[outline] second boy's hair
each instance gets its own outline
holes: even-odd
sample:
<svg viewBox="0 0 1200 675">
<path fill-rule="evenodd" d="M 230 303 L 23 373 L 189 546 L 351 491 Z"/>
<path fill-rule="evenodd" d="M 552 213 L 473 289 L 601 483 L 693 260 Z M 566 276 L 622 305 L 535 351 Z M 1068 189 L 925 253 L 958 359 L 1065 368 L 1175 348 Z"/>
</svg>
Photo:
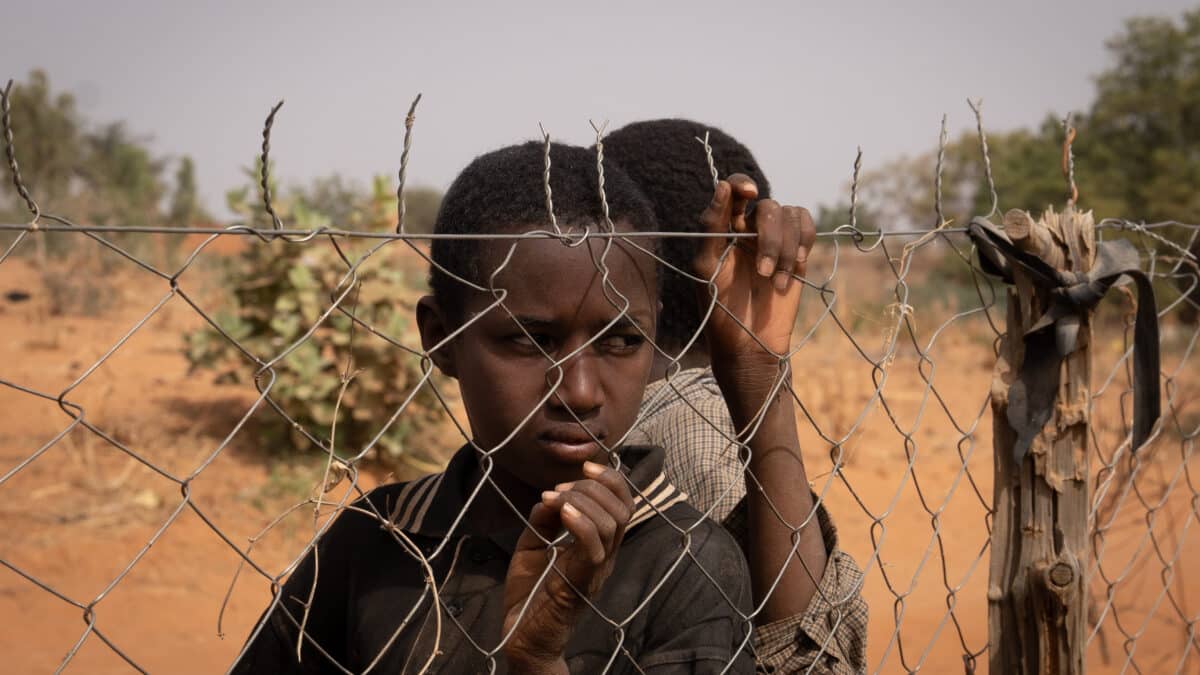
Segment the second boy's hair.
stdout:
<svg viewBox="0 0 1200 675">
<path fill-rule="evenodd" d="M 707 131 L 715 165 L 721 178 L 740 172 L 750 177 L 757 185 L 759 199 L 770 198 L 770 184 L 749 149 L 734 138 L 721 130 L 687 119 L 660 119 L 630 124 L 604 138 L 605 150 L 637 184 L 652 203 L 659 226 L 667 232 L 699 232 L 703 230 L 699 217 L 713 197 L 712 177 L 702 145 L 696 138 L 703 139 Z M 673 348 L 683 347 L 701 327 L 702 309 L 696 299 L 697 283 L 668 269 L 660 273 L 662 296 L 671 300 L 664 303 L 659 319 L 658 340 L 660 345 Z M 661 254 L 664 260 L 676 268 L 690 272 L 693 260 L 699 249 L 699 240 L 690 238 L 665 238 L 661 246 Z M 696 342 L 703 349 L 703 340 Z"/>
<path fill-rule="evenodd" d="M 503 148 L 477 157 L 457 177 L 444 196 L 436 219 L 434 231 L 439 234 L 487 234 L 510 233 L 519 228 L 551 229 L 544 188 L 544 145 L 536 141 Z M 581 147 L 553 144 L 551 150 L 551 172 L 550 183 L 556 220 L 561 228 L 590 226 L 594 232 L 603 221 L 596 156 L 593 151 Z M 488 285 L 479 264 L 484 242 L 476 240 L 434 239 L 431 249 L 430 287 L 439 305 L 451 318 L 462 320 L 461 311 L 468 287 L 441 269 L 481 285 Z M 625 222 L 638 231 L 651 231 L 656 227 L 652 206 L 625 172 L 606 157 L 604 190 L 613 224 Z M 642 245 L 654 249 L 648 240 Z"/>
</svg>

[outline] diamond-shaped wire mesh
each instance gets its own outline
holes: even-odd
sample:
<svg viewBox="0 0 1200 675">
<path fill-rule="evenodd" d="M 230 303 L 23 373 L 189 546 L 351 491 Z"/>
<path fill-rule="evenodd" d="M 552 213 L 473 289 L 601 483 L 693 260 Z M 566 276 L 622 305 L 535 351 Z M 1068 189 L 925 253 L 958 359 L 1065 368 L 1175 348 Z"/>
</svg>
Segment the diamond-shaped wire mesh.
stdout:
<svg viewBox="0 0 1200 675">
<path fill-rule="evenodd" d="M 262 628 L 258 611 L 312 604 L 317 584 L 291 605 L 279 590 L 303 559 L 306 578 L 322 578 L 315 546 L 338 518 L 353 514 L 377 524 L 420 577 L 417 600 L 385 617 L 385 634 L 400 640 L 406 670 L 438 669 L 449 652 L 471 651 L 484 669 L 497 666 L 507 635 L 474 631 L 454 570 L 489 561 L 463 535 L 463 515 L 481 488 L 466 492 L 461 510 L 431 539 L 401 525 L 423 519 L 421 495 L 437 493 L 437 482 L 411 467 L 439 469 L 449 454 L 401 450 L 410 483 L 386 501 L 358 501 L 376 485 L 396 483 L 377 469 L 378 443 L 424 399 L 436 419 L 420 438 L 448 452 L 472 437 L 453 383 L 435 375 L 431 353 L 414 342 L 411 324 L 382 325 L 359 309 L 371 289 L 371 266 L 425 266 L 425 238 L 417 235 L 289 230 L 271 213 L 278 228 L 90 228 L 35 210 L 34 225 L 4 226 L 11 238 L 0 259 L 0 287 L 27 290 L 28 299 L 12 293 L 4 306 L 1 508 L 8 537 L 1 549 L 0 611 L 25 617 L 4 636 L 6 659 L 17 669 L 179 671 L 227 666 Z M 853 561 L 837 596 L 820 598 L 829 639 L 805 648 L 820 656 L 856 638 L 850 611 L 860 594 L 870 607 L 863 667 L 874 673 L 985 667 L 992 470 L 990 391 L 997 338 L 1003 331 L 1003 288 L 977 270 L 963 230 L 947 227 L 916 233 L 863 233 L 852 224 L 818 237 L 791 352 L 779 360 L 790 373 L 801 446 L 813 493 L 837 525 L 837 544 Z M 1200 547 L 1193 521 L 1200 513 L 1194 451 L 1200 424 L 1196 268 L 1185 250 L 1159 234 L 1169 226 L 1196 240 L 1198 226 L 1105 221 L 1098 235 L 1131 237 L 1159 294 L 1164 415 L 1149 445 L 1131 454 L 1131 294 L 1103 304 L 1097 314 L 1091 438 L 1093 500 L 1087 661 L 1094 672 L 1191 672 L 1200 661 L 1195 631 L 1200 593 L 1188 584 Z M 734 621 L 732 650 L 748 656 L 761 604 L 745 604 L 747 580 L 704 565 L 693 539 L 709 521 L 673 519 L 668 512 L 683 496 L 626 478 L 642 517 L 672 531 L 673 545 L 651 566 L 659 571 L 629 613 L 615 617 L 592 605 L 610 647 L 598 663 L 617 672 L 637 669 L 638 630 L 670 594 L 720 597 L 722 613 Z M 221 317 L 228 251 L 255 247 L 324 249 L 327 255 L 297 256 L 294 268 L 325 280 L 316 314 L 280 331 L 270 351 L 255 351 Z M 405 383 L 388 419 L 372 420 L 369 440 L 349 448 L 338 441 L 339 423 L 353 414 L 360 363 L 330 356 L 353 354 L 356 339 L 404 352 L 419 376 Z M 327 347 L 323 386 L 340 391 L 331 424 L 301 423 L 272 395 L 276 381 L 297 367 L 296 356 L 332 325 L 340 329 L 345 349 Z M 675 371 L 648 395 L 641 422 L 653 426 L 653 405 L 687 408 L 704 433 L 726 439 L 727 473 L 743 470 L 727 420 L 713 419 L 693 373 Z M 182 372 L 179 351 L 186 334 L 212 334 L 240 352 L 242 385 L 216 386 L 204 372 Z M 262 467 L 257 426 L 285 421 L 289 439 L 323 455 L 315 472 L 292 474 Z M 651 239 L 600 228 L 584 235 L 554 227 L 535 235 L 494 237 L 489 245 L 515 248 L 535 238 L 600 250 L 617 244 L 648 253 Z M 26 256 L 38 237 L 70 240 L 74 268 Z M 736 480 L 713 488 L 701 507 L 722 520 L 741 485 Z M 550 398 L 572 353 L 545 358 Z M 492 475 L 494 448 L 476 448 L 485 482 L 504 492 Z M 329 671 L 362 672 L 379 664 L 382 650 Z M 149 251 L 139 240 L 185 252 L 182 262 Z M 270 490 L 290 480 L 309 496 L 288 505 L 288 490 Z M 668 581 L 680 573 L 708 588 L 678 588 Z M 506 312 L 503 287 L 492 285 L 495 312 Z M 309 628 L 318 621 L 301 609 L 288 619 Z M 321 659 L 322 646 L 309 638 L 305 657 Z M 261 307 L 269 319 L 285 319 L 288 309 Z M 791 530 L 819 527 L 815 511 Z M 593 257 L 597 274 L 609 271 L 603 255 Z M 332 561 L 355 552 L 328 549 Z M 732 658 L 713 671 L 738 669 Z M 620 289 L 609 298 L 620 309 Z"/>
</svg>

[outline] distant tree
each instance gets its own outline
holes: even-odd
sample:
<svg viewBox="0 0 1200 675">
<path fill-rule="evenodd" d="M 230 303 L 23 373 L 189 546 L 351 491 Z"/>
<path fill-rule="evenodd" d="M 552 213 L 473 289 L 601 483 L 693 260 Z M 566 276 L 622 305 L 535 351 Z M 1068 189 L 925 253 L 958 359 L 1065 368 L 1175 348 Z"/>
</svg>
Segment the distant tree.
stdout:
<svg viewBox="0 0 1200 675">
<path fill-rule="evenodd" d="M 1096 173 L 1097 190 L 1121 202 L 1127 213 L 1147 220 L 1200 219 L 1200 126 L 1200 10 L 1186 11 L 1179 20 L 1157 17 L 1128 19 L 1123 32 L 1105 43 L 1115 63 L 1097 78 L 1097 95 L 1091 109 L 1087 135 L 1079 140 L 1095 143 L 1096 149 L 1089 158 L 1088 169 Z"/>
<path fill-rule="evenodd" d="M 90 205 L 89 219 L 96 223 L 135 226 L 155 225 L 161 217 L 161 202 L 166 192 L 161 176 L 165 168 L 165 161 L 152 155 L 143 140 L 132 136 L 123 122 L 113 122 L 85 135 L 87 154 L 81 171 L 85 180 L 95 197 Z"/>
<path fill-rule="evenodd" d="M 24 181 L 34 198 L 44 210 L 104 224 L 149 225 L 161 219 L 161 202 L 166 191 L 160 176 L 166 163 L 151 152 L 145 140 L 133 136 L 122 121 L 91 129 L 78 112 L 74 97 L 69 93 L 55 93 L 44 70 L 32 70 L 25 81 L 14 86 L 11 101 L 14 142 Z M 22 210 L 25 206 L 16 202 L 11 191 L 4 190 L 6 211 Z"/>
<path fill-rule="evenodd" d="M 379 231 L 395 229 L 397 222 L 396 185 L 390 177 L 383 175 L 373 177 L 368 191 L 337 174 L 314 178 L 307 185 L 293 186 L 281 192 L 273 179 L 271 184 L 275 209 L 285 221 L 302 228 L 326 226 L 358 230 Z M 269 227 L 271 223 L 261 205 L 257 186 L 261 163 L 256 157 L 254 166 L 243 169 L 249 185 L 229 190 L 226 195 L 228 209 L 243 216 L 245 223 L 257 227 Z M 434 188 L 414 187 L 405 189 L 406 211 L 406 230 L 413 233 L 431 233 L 443 193 Z"/>
<path fill-rule="evenodd" d="M 24 182 L 36 200 L 45 208 L 60 203 L 70 190 L 85 152 L 81 135 L 81 121 L 77 111 L 74 97 L 69 93 L 54 93 L 43 70 L 32 70 L 24 82 L 15 84 L 11 96 L 11 115 L 15 146 L 17 150 Z M 24 211 L 25 206 L 10 199 L 16 195 L 10 190 L 4 190 L 10 210 Z"/>
<path fill-rule="evenodd" d="M 175 177 L 175 183 L 167 216 L 167 223 L 179 227 L 185 227 L 200 221 L 206 221 L 211 218 L 204 210 L 200 203 L 196 183 L 194 162 L 190 156 L 184 156 L 180 161 Z"/>
<path fill-rule="evenodd" d="M 292 188 L 289 192 L 292 199 L 309 211 L 323 217 L 328 225 L 353 229 L 382 230 L 395 228 L 397 221 L 397 207 L 396 186 L 389 177 L 381 175 L 375 176 L 368 192 L 346 181 L 338 173 L 330 176 L 316 178 L 308 186 Z M 406 231 L 414 233 L 431 233 L 441 199 L 441 191 L 424 187 L 412 187 L 405 190 L 406 213 L 405 218 Z"/>
<path fill-rule="evenodd" d="M 442 193 L 434 188 L 422 187 L 417 187 L 405 190 L 406 209 L 406 231 L 414 233 L 431 233 L 433 229 L 442 198 Z"/>
<path fill-rule="evenodd" d="M 1200 9 L 1186 12 L 1179 19 L 1146 17 L 1128 19 L 1122 32 L 1105 42 L 1113 63 L 1098 76 L 1095 101 L 1072 120 L 1079 133 L 1073 146 L 1081 207 L 1094 210 L 1098 218 L 1121 217 L 1150 221 L 1173 220 L 1200 221 L 1200 70 Z M 988 133 L 989 147 L 1000 212 L 1012 207 L 1038 212 L 1050 205 L 1061 208 L 1068 194 L 1061 167 L 1064 130 L 1061 115 L 1048 115 L 1037 128 Z M 860 202 L 874 209 L 885 229 L 924 228 L 935 225 L 933 187 L 936 150 L 931 150 L 916 157 L 901 157 L 863 174 Z M 943 211 L 957 222 L 992 210 L 976 135 L 967 133 L 947 145 L 943 173 Z"/>
<path fill-rule="evenodd" d="M 832 206 L 822 204 L 818 206 L 817 211 L 814 215 L 815 225 L 818 232 L 830 232 L 844 225 L 849 225 L 849 201 L 841 201 Z M 856 208 L 856 224 L 859 230 L 866 232 L 876 231 L 879 226 L 879 219 L 874 210 L 860 203 Z"/>
<path fill-rule="evenodd" d="M 317 176 L 307 186 L 290 188 L 291 197 L 308 210 L 321 215 L 327 220 L 326 225 L 342 228 L 355 228 L 360 226 L 364 209 L 368 200 L 368 196 L 361 187 L 346 180 L 339 173 L 326 176 Z"/>
<path fill-rule="evenodd" d="M 878 168 L 865 170 L 860 183 L 859 198 L 860 212 L 865 209 L 884 230 L 927 229 L 937 226 L 935 181 L 937 174 L 937 151 L 935 149 L 914 157 L 904 156 L 887 162 Z M 960 224 L 970 216 L 977 182 L 982 174 L 972 136 L 965 136 L 947 144 L 942 165 L 942 209 L 944 218 Z"/>
<path fill-rule="evenodd" d="M 1120 217 L 1147 220 L 1200 220 L 1200 108 L 1200 10 L 1192 10 L 1176 20 L 1154 16 L 1128 19 L 1122 32 L 1105 43 L 1114 63 L 1097 77 L 1096 97 L 1085 114 L 1076 114 L 1072 122 L 1079 132 L 1073 147 L 1081 206 L 1095 211 L 1097 218 Z M 989 135 L 993 170 L 1002 208 L 1023 208 L 1036 211 L 1065 202 L 1067 187 L 1061 168 L 1064 128 L 1058 116 L 1047 116 L 1038 128 Z M 973 207 L 977 212 L 991 199 L 982 183 L 977 183 Z"/>
<path fill-rule="evenodd" d="M 990 156 L 998 199 L 997 209 L 1001 214 L 1012 207 L 1028 210 L 1037 215 L 1051 205 L 1060 211 L 1069 196 L 1069 185 L 1062 171 L 1062 146 L 1065 131 L 1061 121 L 1054 116 L 1047 116 L 1036 130 L 1019 129 L 1009 132 L 988 134 Z M 1098 195 L 1086 153 L 1093 145 L 1086 140 L 1087 134 L 1081 132 L 1074 148 L 1077 159 L 1076 182 L 1080 192 L 1081 203 L 1090 208 L 1098 205 L 1092 199 Z M 981 215 L 991 210 L 991 195 L 982 174 L 975 188 L 972 210 Z M 1085 129 L 1086 119 L 1077 116 L 1074 125 Z"/>
</svg>

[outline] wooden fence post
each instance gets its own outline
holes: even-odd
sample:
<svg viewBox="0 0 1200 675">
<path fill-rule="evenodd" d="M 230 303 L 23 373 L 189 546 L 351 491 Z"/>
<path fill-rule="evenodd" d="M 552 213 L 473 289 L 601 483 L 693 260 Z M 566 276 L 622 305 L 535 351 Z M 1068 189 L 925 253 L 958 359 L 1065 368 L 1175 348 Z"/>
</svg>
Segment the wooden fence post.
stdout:
<svg viewBox="0 0 1200 675">
<path fill-rule="evenodd" d="M 1091 313 L 1080 322 L 1077 349 L 1064 359 L 1053 413 L 1018 464 L 1013 451 L 1017 437 L 1008 420 L 1009 392 L 1024 359 L 1023 337 L 1048 306 L 1048 293 L 1034 286 L 1029 277 L 1016 268 L 1008 292 L 1006 333 L 1002 338 L 991 387 L 995 460 L 994 493 L 989 586 L 989 672 L 998 675 L 1046 673 L 1075 674 L 1084 672 L 1084 648 L 1087 635 L 1085 578 L 1088 558 L 1089 458 L 1087 443 L 1090 405 L 1091 351 Z M 1010 211 L 1004 216 L 1005 232 L 1015 245 L 1063 271 L 1088 272 L 1095 261 L 1094 222 L 1091 213 L 1079 213 L 1070 205 L 1062 215 L 1049 211 L 1036 223 L 1025 211 Z"/>
</svg>

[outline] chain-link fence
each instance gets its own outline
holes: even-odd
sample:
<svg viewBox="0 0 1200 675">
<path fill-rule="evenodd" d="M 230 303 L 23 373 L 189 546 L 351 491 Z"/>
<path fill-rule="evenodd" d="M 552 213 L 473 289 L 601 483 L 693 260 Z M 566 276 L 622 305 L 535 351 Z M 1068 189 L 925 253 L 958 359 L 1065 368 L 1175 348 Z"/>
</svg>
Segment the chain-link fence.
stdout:
<svg viewBox="0 0 1200 675">
<path fill-rule="evenodd" d="M 405 233 L 403 191 L 410 135 L 406 134 L 396 232 L 291 228 L 272 206 L 268 155 L 271 112 L 264 135 L 262 184 L 268 223 L 224 228 L 93 228 L 44 212 L 16 177 L 34 220 L 2 228 L 10 236 L 0 260 L 3 319 L 0 509 L 8 535 L 0 549 L 0 610 L 11 619 L 2 644 L 14 670 L 183 672 L 224 668 L 264 634 L 294 635 L 289 657 L 328 672 L 500 667 L 518 625 L 541 620 L 535 593 L 571 573 L 552 568 L 572 540 L 542 532 L 496 462 L 509 439 L 487 447 L 471 441 L 480 415 L 434 366 L 453 335 L 422 346 L 412 319 L 434 236 Z M 986 669 L 989 542 L 993 523 L 992 371 L 1006 318 L 1004 286 L 981 272 L 965 229 L 947 224 L 922 232 L 862 232 L 852 208 L 848 225 L 816 237 L 790 351 L 778 355 L 778 387 L 794 403 L 800 447 L 814 499 L 837 527 L 836 547 L 854 561 L 837 572 L 839 583 L 816 583 L 807 624 L 789 626 L 783 643 L 807 652 L 815 670 L 847 662 L 865 634 L 864 666 L 873 673 Z M 1097 238 L 1135 242 L 1158 299 L 1163 413 L 1146 446 L 1131 451 L 1134 296 L 1121 285 L 1094 315 L 1089 532 L 1087 663 L 1093 672 L 1192 672 L 1200 662 L 1195 629 L 1200 595 L 1188 579 L 1200 553 L 1193 521 L 1200 513 L 1194 450 L 1200 423 L 1194 246 L 1198 226 L 1110 220 L 1097 224 Z M 756 658 L 775 583 L 752 590 L 744 567 L 719 566 L 710 521 L 736 519 L 740 480 L 714 487 L 718 472 L 740 476 L 750 464 L 748 429 L 733 429 L 701 402 L 718 388 L 648 339 L 669 366 L 650 392 L 629 434 L 598 439 L 574 406 L 561 405 L 589 438 L 558 439 L 563 446 L 597 443 L 620 473 L 634 505 L 615 574 L 578 620 L 591 634 L 575 666 L 629 673 L 671 661 L 649 662 L 656 627 L 709 601 L 729 655 L 712 670 L 735 672 Z M 468 325 L 502 318 L 535 355 L 545 392 L 521 425 L 562 395 L 573 359 L 606 340 L 632 310 L 629 289 L 612 280 L 615 252 L 652 258 L 659 274 L 687 274 L 701 290 L 714 282 L 664 261 L 652 244 L 672 233 L 619 231 L 608 219 L 602 164 L 598 160 L 600 217 L 588 230 L 558 225 L 555 214 L 548 135 L 543 189 L 550 226 L 534 232 L 482 238 L 502 253 L 486 282 L 453 274 L 455 281 L 494 298 Z M 586 343 L 558 352 L 507 303 L 504 269 L 531 247 L 550 245 L 586 253 L 615 313 Z M 635 444 L 660 409 L 673 405 L 701 424 L 683 435 L 716 435 L 725 466 L 700 470 L 708 520 L 680 509 L 685 496 L 618 446 Z M 510 556 L 532 551 L 498 534 L 489 545 L 472 525 L 482 506 L 510 512 L 538 536 L 542 565 L 526 596 L 496 606 Z M 232 348 L 227 385 L 213 384 L 211 371 L 186 367 L 186 349 Z M 798 560 L 804 533 L 821 529 L 828 546 L 835 537 L 814 508 L 800 522 L 782 518 Z M 320 459 L 301 464 L 260 447 L 271 437 Z M 38 238 L 69 243 L 65 260 L 32 256 Z M 393 299 L 386 275 L 397 270 L 414 293 Z M 253 270 L 234 261 L 289 260 L 284 269 Z M 635 324 L 615 339 L 621 348 L 650 333 Z M 390 368 L 379 352 L 401 362 L 380 387 L 370 370 Z M 258 311 L 267 339 L 248 333 L 248 310 Z M 364 571 L 386 563 L 397 576 L 385 584 Z M 20 176 L 6 122 L 11 171 Z M 860 596 L 870 608 L 869 619 L 854 609 Z M 314 414 L 305 400 L 333 402 Z M 388 395 L 385 414 L 369 407 Z M 730 312 L 714 299 L 709 313 Z"/>
</svg>

